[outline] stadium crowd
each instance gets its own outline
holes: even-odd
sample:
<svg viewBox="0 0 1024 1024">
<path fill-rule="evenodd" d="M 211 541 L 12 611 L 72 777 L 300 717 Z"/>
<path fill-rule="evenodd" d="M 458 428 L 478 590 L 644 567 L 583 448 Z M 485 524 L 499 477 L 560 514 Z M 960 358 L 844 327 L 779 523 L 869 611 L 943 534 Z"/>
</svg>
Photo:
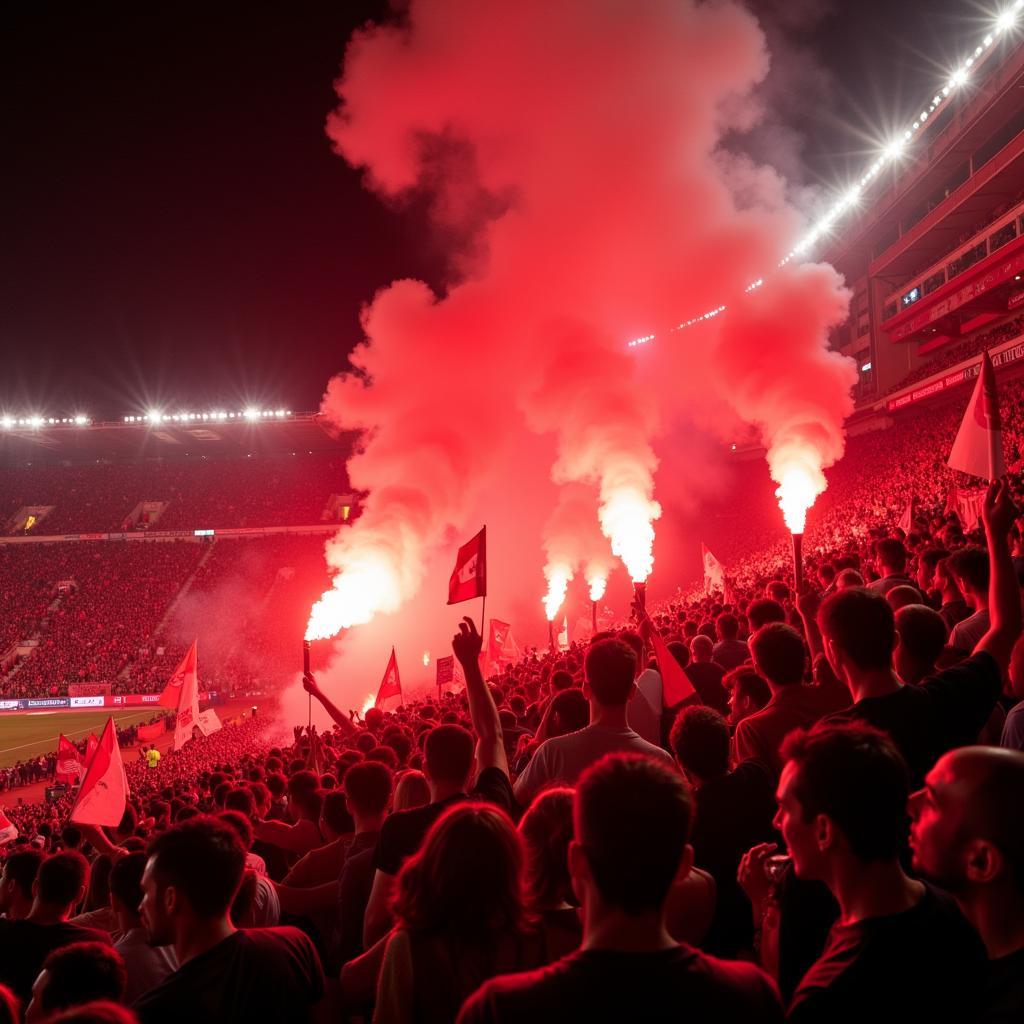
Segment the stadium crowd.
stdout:
<svg viewBox="0 0 1024 1024">
<path fill-rule="evenodd" d="M 336 706 L 310 676 L 305 685 L 334 722 L 330 731 L 274 732 L 261 717 L 238 722 L 152 762 L 135 757 L 125 765 L 131 796 L 120 825 L 105 829 L 70 824 L 71 799 L 17 805 L 4 812 L 18 834 L 0 845 L 0 1009 L 20 1000 L 26 1020 L 135 1021 L 332 1020 L 502 1022 L 580 1020 L 950 1021 L 1009 1022 L 1024 1017 L 1024 639 L 1021 635 L 1024 488 L 1019 473 L 987 490 L 977 524 L 949 505 L 949 487 L 975 484 L 942 468 L 958 417 L 953 406 L 904 416 L 896 428 L 855 437 L 808 521 L 804 588 L 797 594 L 785 540 L 726 557 L 725 589 L 676 597 L 562 652 L 535 652 L 483 676 L 476 627 L 465 620 L 453 640 L 466 689 L 358 714 Z M 1024 390 L 1003 388 L 1004 437 L 1018 462 L 1024 429 Z M 744 509 L 753 526 L 777 512 L 763 487 Z M 274 591 L 295 581 L 273 572 L 274 558 L 251 573 Z M 213 559 L 197 594 L 216 592 L 221 571 Z M 898 525 L 913 498 L 909 530 Z M 655 633 L 668 647 L 658 661 Z"/>
<path fill-rule="evenodd" d="M 311 525 L 323 521 L 330 494 L 348 491 L 344 457 L 337 453 L 305 453 L 285 456 L 218 460 L 199 458 L 129 462 L 102 462 L 79 465 L 34 464 L 0 469 L 0 524 L 9 521 L 22 508 L 50 508 L 31 532 L 49 535 L 90 532 L 116 532 L 138 528 L 164 530 L 253 527 L 283 525 Z M 131 523 L 129 519 L 142 502 L 168 503 L 158 518 Z"/>
<path fill-rule="evenodd" d="M 909 373 L 888 389 L 890 394 L 951 367 L 973 356 L 980 355 L 984 350 L 1018 337 L 1024 332 L 1024 316 L 1015 316 L 995 326 L 978 332 L 971 337 L 955 345 L 944 347 L 937 352 L 934 357 Z"/>
</svg>

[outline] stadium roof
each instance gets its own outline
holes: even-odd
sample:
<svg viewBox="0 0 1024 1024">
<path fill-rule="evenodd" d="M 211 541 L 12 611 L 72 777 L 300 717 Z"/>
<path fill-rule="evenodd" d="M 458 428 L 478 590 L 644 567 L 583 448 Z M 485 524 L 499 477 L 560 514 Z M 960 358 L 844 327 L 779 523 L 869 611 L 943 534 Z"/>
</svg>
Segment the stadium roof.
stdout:
<svg viewBox="0 0 1024 1024">
<path fill-rule="evenodd" d="M 224 421 L 147 422 L 141 419 L 136 423 L 112 422 L 81 424 L 42 424 L 34 426 L 13 425 L 0 430 L 0 466 L 46 463 L 105 461 L 131 461 L 147 459 L 176 459 L 202 457 L 218 459 L 334 451 L 343 452 L 351 449 L 351 435 L 340 434 L 318 414 L 292 414 L 281 419 L 259 420 L 236 419 Z"/>
</svg>

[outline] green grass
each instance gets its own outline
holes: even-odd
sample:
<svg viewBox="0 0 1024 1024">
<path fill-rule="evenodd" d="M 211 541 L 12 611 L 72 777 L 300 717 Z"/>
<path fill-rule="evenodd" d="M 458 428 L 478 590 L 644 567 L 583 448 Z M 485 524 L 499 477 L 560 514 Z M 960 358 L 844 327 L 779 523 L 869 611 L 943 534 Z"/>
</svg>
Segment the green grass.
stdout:
<svg viewBox="0 0 1024 1024">
<path fill-rule="evenodd" d="M 116 725 L 123 727 L 148 721 L 156 712 L 156 708 L 149 707 L 137 710 L 30 713 L 3 714 L 0 718 L 0 767 L 5 767 L 15 763 L 56 749 L 59 731 L 74 742 L 84 738 L 92 730 L 98 737 L 109 716 L 113 715 Z"/>
</svg>

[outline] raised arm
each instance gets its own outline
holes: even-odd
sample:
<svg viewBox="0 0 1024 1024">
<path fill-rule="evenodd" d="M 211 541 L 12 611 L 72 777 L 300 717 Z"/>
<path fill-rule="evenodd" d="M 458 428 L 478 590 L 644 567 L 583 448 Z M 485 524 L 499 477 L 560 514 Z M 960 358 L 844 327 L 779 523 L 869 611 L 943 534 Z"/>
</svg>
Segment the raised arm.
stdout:
<svg viewBox="0 0 1024 1024">
<path fill-rule="evenodd" d="M 989 598 L 990 628 L 975 647 L 974 652 L 986 651 L 997 661 L 1004 676 L 1007 670 L 1012 649 L 1021 631 L 1021 593 L 1011 559 L 1008 535 L 1017 514 L 1006 479 L 990 483 L 984 502 L 983 518 L 988 548 L 990 569 Z"/>
<path fill-rule="evenodd" d="M 339 726 L 344 734 L 353 735 L 357 730 L 350 718 L 334 705 L 332 701 L 323 693 L 312 674 L 303 675 L 303 688 L 316 699 L 320 702 L 334 722 Z"/>
<path fill-rule="evenodd" d="M 821 606 L 821 596 L 817 591 L 805 584 L 796 601 L 796 606 L 804 626 L 805 636 L 812 664 L 817 656 L 824 653 L 824 648 L 821 633 L 817 623 L 817 614 Z"/>
<path fill-rule="evenodd" d="M 465 617 L 459 625 L 459 633 L 453 637 L 452 648 L 463 669 L 466 680 L 466 690 L 472 724 L 477 737 L 477 756 L 479 771 L 495 766 L 507 776 L 509 772 L 500 719 L 492 695 L 484 680 L 479 665 L 479 657 L 482 646 L 482 640 L 471 617 Z"/>
</svg>

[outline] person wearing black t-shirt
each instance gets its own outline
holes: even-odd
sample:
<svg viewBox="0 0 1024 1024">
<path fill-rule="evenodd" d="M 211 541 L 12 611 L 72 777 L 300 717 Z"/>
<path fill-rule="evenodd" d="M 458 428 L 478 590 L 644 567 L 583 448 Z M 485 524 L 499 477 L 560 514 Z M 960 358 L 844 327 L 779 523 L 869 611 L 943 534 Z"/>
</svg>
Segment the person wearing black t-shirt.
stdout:
<svg viewBox="0 0 1024 1024">
<path fill-rule="evenodd" d="M 949 891 L 980 935 L 989 954 L 984 987 L 974 1013 L 979 1024 L 1007 1024 L 1024 1020 L 1024 825 L 1020 814 L 1024 782 L 1024 753 L 988 747 L 968 747 L 946 754 L 928 774 L 924 787 L 910 798 L 912 859 L 916 869 Z"/>
<path fill-rule="evenodd" d="M 73 943 L 98 942 L 111 945 L 110 936 L 105 932 L 72 924 L 69 919 L 75 908 L 84 898 L 89 876 L 88 862 L 78 851 L 66 851 L 49 856 L 40 866 L 33 886 L 33 901 L 27 917 L 20 920 L 0 919 L 0 983 L 8 985 L 21 1000 L 27 1003 L 34 983 L 48 955 L 53 951 Z"/>
<path fill-rule="evenodd" d="M 404 861 L 418 850 L 431 826 L 453 802 L 472 798 L 496 804 L 515 818 L 516 804 L 511 786 L 501 724 L 492 695 L 483 678 L 479 665 L 482 639 L 471 618 L 465 617 L 452 641 L 453 650 L 464 670 L 471 722 L 476 738 L 475 757 L 473 734 L 456 724 L 437 725 L 427 736 L 424 748 L 424 771 L 431 790 L 431 802 L 425 806 L 393 814 L 383 822 L 374 858 L 374 879 L 364 918 L 364 947 L 369 950 L 388 931 L 392 923 L 390 905 L 397 875 Z M 471 787 L 470 782 L 478 771 L 476 785 Z"/>
<path fill-rule="evenodd" d="M 683 777 L 665 765 L 640 755 L 611 754 L 584 772 L 574 796 L 574 838 L 568 854 L 572 886 L 583 907 L 584 931 L 581 949 L 540 970 L 490 979 L 465 1002 L 458 1018 L 459 1024 L 557 1024 L 569 1019 L 599 1024 L 631 1020 L 651 1022 L 782 1022 L 782 1012 L 775 986 L 766 974 L 750 963 L 722 961 L 672 939 L 665 925 L 665 905 L 673 881 L 686 876 L 694 854 L 687 842 L 693 811 L 692 798 Z"/>
<path fill-rule="evenodd" d="M 792 733 L 783 744 L 784 766 L 779 783 L 777 824 L 788 847 L 796 877 L 823 881 L 839 904 L 839 917 L 829 933 L 824 950 L 799 983 L 789 1008 L 789 1020 L 798 1024 L 917 1020 L 956 1021 L 971 1019 L 981 988 L 985 953 L 980 941 L 951 898 L 906 875 L 899 860 L 906 839 L 906 812 L 909 793 L 907 766 L 890 738 L 870 726 L 858 723 L 817 727 Z"/>
<path fill-rule="evenodd" d="M 1010 557 L 1007 537 L 1017 512 L 1006 483 L 993 483 L 986 494 L 983 512 L 990 564 L 989 583 L 990 626 L 966 661 L 921 681 L 917 686 L 902 686 L 892 666 L 896 638 L 893 611 L 882 596 L 857 588 L 841 591 L 823 602 L 815 622 L 814 604 L 805 594 L 799 603 L 812 655 L 824 651 L 836 676 L 847 684 L 855 703 L 849 708 L 826 716 L 826 723 L 864 721 L 890 734 L 908 764 L 915 790 L 938 758 L 953 747 L 974 743 L 995 708 L 1014 643 L 1021 630 L 1021 595 Z"/>
<path fill-rule="evenodd" d="M 775 835 L 772 823 L 775 808 L 772 777 L 765 766 L 754 760 L 744 761 L 729 771 L 730 737 L 728 723 L 714 708 L 696 705 L 682 709 L 674 722 L 670 737 L 671 750 L 693 786 L 696 812 L 691 839 L 696 865 L 710 872 L 716 883 L 715 913 L 710 930 L 701 946 L 716 955 L 735 956 L 742 950 L 752 950 L 753 938 L 750 901 L 737 883 L 737 870 L 743 854 L 754 845 L 771 840 Z"/>
<path fill-rule="evenodd" d="M 246 852 L 236 832 L 216 817 L 197 816 L 157 836 L 150 845 L 142 882 L 143 896 L 140 913 L 149 943 L 158 946 L 173 945 L 180 968 L 133 1003 L 141 1024 L 181 1024 L 224 1024 L 229 1021 L 309 1022 L 313 1007 L 323 996 L 324 975 L 314 944 L 302 931 L 289 927 L 236 930 L 229 915 L 245 869 Z"/>
</svg>

